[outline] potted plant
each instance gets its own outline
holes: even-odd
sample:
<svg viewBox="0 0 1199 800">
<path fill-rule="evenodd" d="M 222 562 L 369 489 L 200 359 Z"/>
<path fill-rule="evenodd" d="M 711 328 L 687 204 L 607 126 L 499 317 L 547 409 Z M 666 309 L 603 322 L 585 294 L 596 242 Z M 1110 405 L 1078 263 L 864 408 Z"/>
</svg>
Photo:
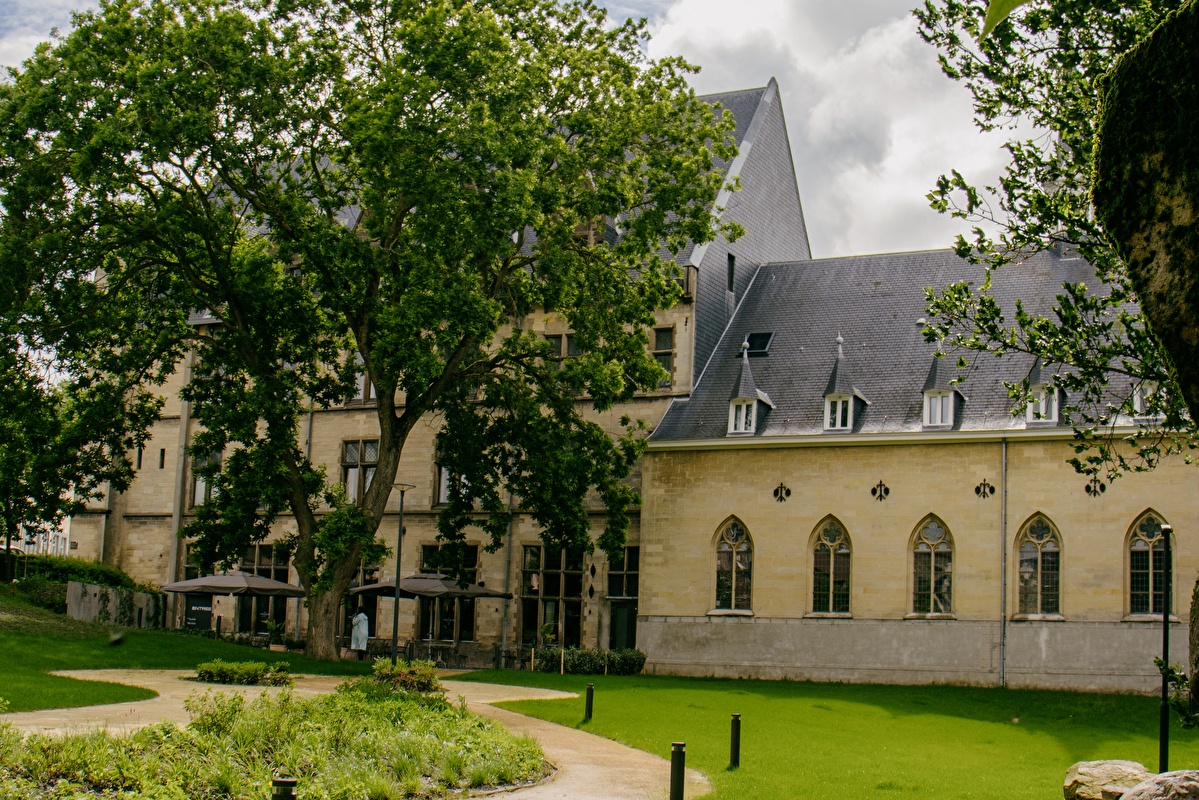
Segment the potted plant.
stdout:
<svg viewBox="0 0 1199 800">
<path fill-rule="evenodd" d="M 280 625 L 273 620 L 267 620 L 268 642 L 268 646 L 271 651 L 282 652 L 286 652 L 286 646 L 283 641 L 283 632 Z"/>
</svg>

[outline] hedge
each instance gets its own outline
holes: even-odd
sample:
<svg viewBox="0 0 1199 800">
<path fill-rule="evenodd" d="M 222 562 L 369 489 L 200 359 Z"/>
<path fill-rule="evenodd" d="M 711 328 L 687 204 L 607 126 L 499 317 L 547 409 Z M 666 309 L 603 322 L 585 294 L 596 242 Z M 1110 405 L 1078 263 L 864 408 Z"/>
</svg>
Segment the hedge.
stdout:
<svg viewBox="0 0 1199 800">
<path fill-rule="evenodd" d="M 564 663 L 565 672 L 569 674 L 589 674 L 634 675 L 641 673 L 646 660 L 646 654 L 636 649 L 621 649 L 609 650 L 568 647 L 564 652 L 557 646 L 550 645 L 536 649 L 535 671 L 544 672 L 558 672 Z"/>
<path fill-rule="evenodd" d="M 288 662 L 277 662 L 269 666 L 262 662 L 227 662 L 219 659 L 196 665 L 197 680 L 212 683 L 250 685 L 291 686 L 293 681 L 290 675 Z"/>
</svg>

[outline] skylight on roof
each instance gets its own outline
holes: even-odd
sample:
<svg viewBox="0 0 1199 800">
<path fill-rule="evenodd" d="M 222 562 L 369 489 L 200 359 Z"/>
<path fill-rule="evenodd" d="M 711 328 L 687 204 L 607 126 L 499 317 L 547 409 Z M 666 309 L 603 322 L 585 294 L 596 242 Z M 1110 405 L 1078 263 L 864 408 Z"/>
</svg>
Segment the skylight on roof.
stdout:
<svg viewBox="0 0 1199 800">
<path fill-rule="evenodd" d="M 750 333 L 747 337 L 749 356 L 762 356 L 766 355 L 773 338 L 773 332 L 759 332 L 755 333 Z"/>
</svg>

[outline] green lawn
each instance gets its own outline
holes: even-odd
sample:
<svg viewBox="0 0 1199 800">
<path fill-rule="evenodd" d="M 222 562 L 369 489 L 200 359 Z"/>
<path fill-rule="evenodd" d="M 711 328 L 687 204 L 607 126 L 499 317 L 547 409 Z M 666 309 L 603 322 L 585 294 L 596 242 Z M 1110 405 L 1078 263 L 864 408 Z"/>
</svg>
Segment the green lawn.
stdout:
<svg viewBox="0 0 1199 800">
<path fill-rule="evenodd" d="M 75 680 L 46 674 L 55 670 L 124 668 L 153 669 L 190 669 L 200 662 L 218 658 L 230 661 L 288 661 L 293 673 L 337 674 L 367 674 L 370 670 L 370 662 L 326 662 L 313 660 L 296 653 L 279 653 L 168 631 L 124 629 L 120 645 L 109 644 L 109 635 L 120 628 L 81 622 L 29 606 L 8 595 L 0 593 L 0 695 L 14 711 L 110 703 L 144 699 L 155 696 L 150 690 L 117 684 Z"/>
<path fill-rule="evenodd" d="M 947 687 L 917 687 L 655 677 L 563 676 L 539 673 L 486 671 L 464 675 L 459 679 L 553 688 L 582 693 L 588 681 L 596 685 L 594 720 L 583 725 L 583 699 L 505 703 L 511 710 L 597 733 L 668 758 L 672 741 L 686 741 L 688 765 L 707 773 L 716 788 L 711 800 L 826 800 L 830 798 L 879 798 L 1045 800 L 1060 798 L 1065 771 L 1076 760 L 1129 758 L 1157 770 L 1158 701 L 1150 697 Z M 1171 768 L 1199 767 L 1199 734 L 1172 729 Z M 728 772 L 730 714 L 742 714 L 742 768 Z"/>
</svg>

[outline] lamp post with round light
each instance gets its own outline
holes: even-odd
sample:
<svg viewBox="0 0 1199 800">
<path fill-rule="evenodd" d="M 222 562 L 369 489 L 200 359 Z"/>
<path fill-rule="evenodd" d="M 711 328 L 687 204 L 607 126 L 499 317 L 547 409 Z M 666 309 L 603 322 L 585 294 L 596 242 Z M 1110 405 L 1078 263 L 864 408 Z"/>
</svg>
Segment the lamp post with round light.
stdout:
<svg viewBox="0 0 1199 800">
<path fill-rule="evenodd" d="M 393 611 L 392 642 L 392 665 L 395 666 L 398 660 L 398 634 L 399 604 L 401 593 L 401 565 L 402 543 L 404 532 L 404 505 L 405 491 L 415 489 L 414 485 L 396 481 L 392 486 L 400 491 L 399 518 L 397 536 L 395 576 L 395 589 Z"/>
</svg>

